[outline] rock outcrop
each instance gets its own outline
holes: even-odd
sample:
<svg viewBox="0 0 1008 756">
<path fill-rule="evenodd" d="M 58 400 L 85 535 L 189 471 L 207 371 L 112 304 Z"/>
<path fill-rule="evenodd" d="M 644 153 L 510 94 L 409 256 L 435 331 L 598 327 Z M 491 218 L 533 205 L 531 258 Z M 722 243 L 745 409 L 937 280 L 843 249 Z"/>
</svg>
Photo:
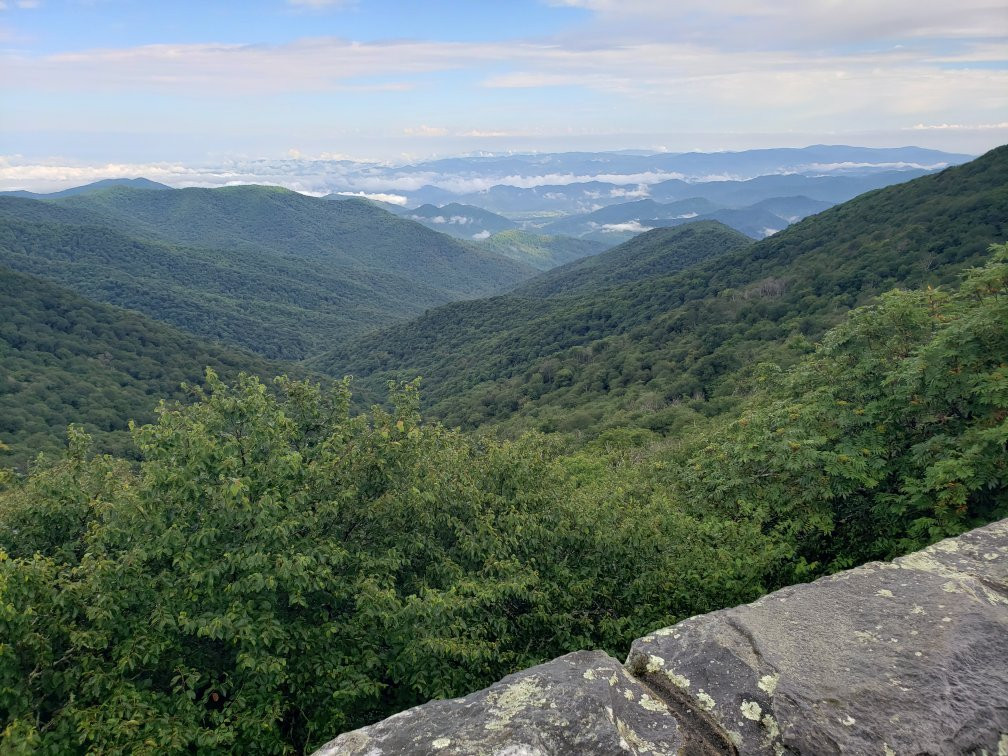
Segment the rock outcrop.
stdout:
<svg viewBox="0 0 1008 756">
<path fill-rule="evenodd" d="M 751 604 L 694 617 L 635 641 L 625 666 L 600 652 L 577 652 L 510 676 L 484 690 L 459 699 L 431 702 L 333 740 L 317 753 L 325 755 L 456 754 L 499 756 L 539 756 L 569 754 L 879 754 L 967 754 L 1008 756 L 1008 523 L 1006 519 L 888 563 L 875 563 L 772 593 Z"/>
</svg>

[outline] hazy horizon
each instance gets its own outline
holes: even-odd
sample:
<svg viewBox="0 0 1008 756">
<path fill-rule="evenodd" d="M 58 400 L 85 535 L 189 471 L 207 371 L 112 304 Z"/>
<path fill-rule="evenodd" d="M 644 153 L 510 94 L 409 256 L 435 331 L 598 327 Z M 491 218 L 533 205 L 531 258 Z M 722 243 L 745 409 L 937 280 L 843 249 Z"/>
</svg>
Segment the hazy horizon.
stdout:
<svg viewBox="0 0 1008 756">
<path fill-rule="evenodd" d="M 552 152 L 633 149 L 679 152 L 832 144 L 884 147 L 912 145 L 975 155 L 1008 141 L 1008 11 L 1000 0 L 966 0 L 955 5 L 911 2 L 774 2 L 626 0 L 522 0 L 502 5 L 446 0 L 418 4 L 392 0 L 256 0 L 246 3 L 143 3 L 132 0 L 0 0 L 0 79 L 5 105 L 0 122 L 0 182 L 6 188 L 38 189 L 69 185 L 80 176 L 146 175 L 156 180 L 163 166 L 223 166 L 235 161 L 324 158 L 403 163 L 476 152 Z"/>
</svg>

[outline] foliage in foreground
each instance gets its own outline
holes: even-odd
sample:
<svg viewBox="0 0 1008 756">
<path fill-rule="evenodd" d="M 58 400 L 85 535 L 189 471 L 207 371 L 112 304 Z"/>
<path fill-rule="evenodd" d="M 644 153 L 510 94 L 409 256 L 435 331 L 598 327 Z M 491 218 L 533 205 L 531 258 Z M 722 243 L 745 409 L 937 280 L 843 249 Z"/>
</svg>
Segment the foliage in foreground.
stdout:
<svg viewBox="0 0 1008 756">
<path fill-rule="evenodd" d="M 745 601 L 779 585 L 869 558 L 887 557 L 1008 512 L 1008 246 L 1001 246 L 985 268 L 972 272 L 958 292 L 894 292 L 831 331 L 817 352 L 784 374 L 766 368 L 764 385 L 736 420 L 713 432 L 645 448 L 633 433 L 613 434 L 569 456 L 555 442 L 535 435 L 504 443 L 420 424 L 415 385 L 394 389 L 394 412 L 350 417 L 346 383 L 327 389 L 281 378 L 274 392 L 252 377 L 228 387 L 209 371 L 205 392 L 192 407 L 162 407 L 157 423 L 134 430 L 140 465 L 88 454 L 86 436 L 71 428 L 68 452 L 0 495 L 0 697 L 4 747 L 11 750 L 167 752 L 218 749 L 269 753 L 310 749 L 336 734 L 429 698 L 459 694 L 566 650 L 595 646 L 622 653 L 631 638 L 683 616 Z"/>
</svg>

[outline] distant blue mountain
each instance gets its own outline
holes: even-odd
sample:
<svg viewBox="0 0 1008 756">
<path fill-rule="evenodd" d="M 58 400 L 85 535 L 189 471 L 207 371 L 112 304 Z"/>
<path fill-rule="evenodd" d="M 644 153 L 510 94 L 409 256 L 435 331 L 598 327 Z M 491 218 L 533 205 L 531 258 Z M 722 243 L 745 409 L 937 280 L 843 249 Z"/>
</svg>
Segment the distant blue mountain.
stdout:
<svg viewBox="0 0 1008 756">
<path fill-rule="evenodd" d="M 125 186 L 136 189 L 157 190 L 169 190 L 173 187 L 143 178 L 135 178 L 133 179 L 106 179 L 84 185 L 50 193 L 38 193 L 20 190 L 0 192 L 1 196 L 11 196 L 34 199 L 54 199 L 82 194 L 109 188 Z"/>
</svg>

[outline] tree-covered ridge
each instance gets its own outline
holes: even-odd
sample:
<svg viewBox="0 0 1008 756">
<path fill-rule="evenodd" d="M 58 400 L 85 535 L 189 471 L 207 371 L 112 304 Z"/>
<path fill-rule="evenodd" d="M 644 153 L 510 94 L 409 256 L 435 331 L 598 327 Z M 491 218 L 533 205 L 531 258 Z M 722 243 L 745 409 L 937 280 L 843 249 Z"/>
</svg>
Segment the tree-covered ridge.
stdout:
<svg viewBox="0 0 1008 756">
<path fill-rule="evenodd" d="M 545 297 L 560 295 L 591 294 L 610 288 L 676 272 L 707 259 L 746 248 L 753 242 L 743 234 L 714 221 L 700 221 L 677 228 L 661 228 L 642 233 L 631 241 L 597 255 L 590 256 L 550 270 L 515 288 L 510 294 L 514 296 Z"/>
<path fill-rule="evenodd" d="M 414 314 L 417 308 L 443 303 L 447 297 L 445 290 L 377 270 L 337 266 L 322 260 L 303 260 L 251 250 L 239 255 L 225 250 L 188 247 L 134 238 L 108 227 L 29 222 L 11 218 L 0 223 L 0 262 L 12 268 L 56 282 L 92 299 L 135 310 L 208 339 L 241 346 L 269 357 L 296 359 L 319 352 L 341 335 L 364 332 L 379 324 Z"/>
<path fill-rule="evenodd" d="M 527 359 L 550 358 L 574 346 L 588 343 L 604 329 L 625 329 L 646 323 L 661 306 L 662 293 L 648 284 L 648 279 L 635 280 L 634 273 L 645 275 L 652 269 L 675 270 L 690 266 L 702 254 L 723 254 L 750 240 L 717 224 L 703 224 L 699 229 L 661 230 L 642 236 L 640 255 L 631 242 L 603 254 L 598 267 L 579 261 L 559 269 L 570 273 L 577 296 L 551 298 L 540 294 L 563 289 L 563 272 L 555 277 L 548 274 L 535 280 L 527 293 L 522 288 L 509 295 L 457 303 L 429 311 L 416 320 L 348 342 L 309 363 L 322 373 L 363 376 L 366 386 L 409 375 L 423 375 L 426 388 L 434 397 L 463 396 L 476 383 L 510 378 L 518 355 L 528 355 Z M 613 304 L 623 300 L 623 315 L 617 319 Z M 619 280 L 623 285 L 605 288 L 604 281 Z M 625 256 L 633 259 L 624 269 L 620 262 Z M 650 244 L 654 238 L 672 243 Z"/>
<path fill-rule="evenodd" d="M 548 235 L 518 230 L 510 230 L 496 233 L 479 242 L 480 246 L 493 252 L 531 266 L 540 271 L 544 271 L 569 262 L 601 253 L 607 249 L 607 245 L 600 242 L 560 235 Z"/>
<path fill-rule="evenodd" d="M 1008 513 L 1008 244 L 955 290 L 894 291 L 826 333 L 819 348 L 786 371 L 766 366 L 742 411 L 722 427 L 643 447 L 602 440 L 573 454 L 538 434 L 508 442 L 470 436 L 421 421 L 414 387 L 393 390 L 394 411 L 351 417 L 345 382 L 326 389 L 281 378 L 274 391 L 247 376 L 229 387 L 211 372 L 195 405 L 162 407 L 155 424 L 133 430 L 140 466 L 89 454 L 85 435 L 71 429 L 68 454 L 0 492 L 0 707 L 4 715 L 3 746 L 9 750 L 148 752 L 207 750 L 275 752 L 308 750 L 338 733 L 428 699 L 473 690 L 513 670 L 576 648 L 600 647 L 621 655 L 632 638 L 690 615 L 749 600 L 771 589 L 865 559 L 888 557 Z"/>
<path fill-rule="evenodd" d="M 234 377 L 240 370 L 265 375 L 276 373 L 278 365 L 246 352 L 212 344 L 134 313 L 89 301 L 56 286 L 0 267 L 0 441 L 9 448 L 0 451 L 0 466 L 22 466 L 39 452 L 52 452 L 62 446 L 64 430 L 69 423 L 81 424 L 94 438 L 98 449 L 122 453 L 127 444 L 127 421 L 149 422 L 159 398 L 182 398 L 181 383 L 199 381 L 204 367 L 210 365 L 222 375 Z"/>
<path fill-rule="evenodd" d="M 574 431 L 631 425 L 666 433 L 694 417 L 693 411 L 714 415 L 737 403 L 748 382 L 743 372 L 762 360 L 792 361 L 848 310 L 893 287 L 949 283 L 965 265 L 981 260 L 990 241 L 1008 238 L 1008 147 L 999 148 L 968 164 L 869 193 L 797 223 L 779 234 L 727 255 L 714 257 L 679 271 L 574 296 L 532 300 L 510 295 L 431 310 L 416 321 L 384 330 L 367 342 L 350 342 L 315 363 L 333 374 L 351 373 L 367 382 L 423 376 L 430 412 L 449 423 L 469 427 L 504 422 L 506 427 Z M 634 248 L 635 239 L 619 248 L 624 255 Z"/>
<path fill-rule="evenodd" d="M 8 197 L 0 198 L 0 264 L 58 282 L 89 298 L 134 309 L 202 336 L 251 349 L 271 358 L 299 359 L 322 351 L 336 340 L 366 331 L 450 301 L 491 293 L 529 277 L 536 269 L 442 235 L 356 199 L 329 202 L 270 187 L 238 187 L 215 190 L 145 190 L 115 187 L 47 202 Z"/>
</svg>

